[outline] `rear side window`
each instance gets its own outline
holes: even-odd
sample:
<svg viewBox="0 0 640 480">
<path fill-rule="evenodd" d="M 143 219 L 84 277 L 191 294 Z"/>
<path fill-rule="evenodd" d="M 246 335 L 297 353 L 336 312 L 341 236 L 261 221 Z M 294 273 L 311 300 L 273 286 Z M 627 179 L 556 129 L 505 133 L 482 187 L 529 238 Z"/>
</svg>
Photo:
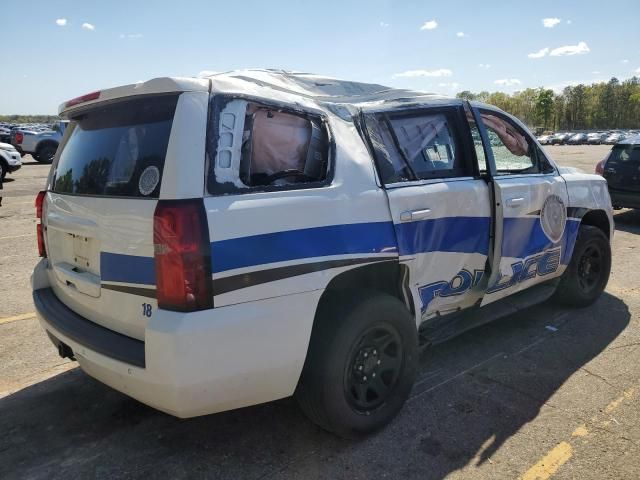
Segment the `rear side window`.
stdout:
<svg viewBox="0 0 640 480">
<path fill-rule="evenodd" d="M 72 119 L 66 139 L 62 146 L 55 169 L 53 191 L 57 193 L 81 195 L 158 198 L 164 165 L 178 94 L 131 99 L 93 109 Z"/>
<path fill-rule="evenodd" d="M 617 164 L 638 165 L 640 166 L 640 145 L 618 145 L 614 146 L 608 159 L 607 163 L 611 165 Z"/>
<path fill-rule="evenodd" d="M 462 143 L 460 137 L 460 124 L 456 108 L 420 110 L 397 113 L 367 115 L 366 120 L 369 138 L 373 147 L 381 176 L 385 184 L 424 179 L 458 177 L 468 175 L 467 154 L 462 151 Z"/>
<path fill-rule="evenodd" d="M 236 98 L 219 97 L 214 99 L 213 118 L 209 131 L 211 157 L 208 178 L 208 189 L 211 194 L 253 190 L 305 188 L 322 184 L 327 180 L 329 168 L 329 143 L 326 125 L 319 116 L 288 110 L 265 104 Z"/>
</svg>

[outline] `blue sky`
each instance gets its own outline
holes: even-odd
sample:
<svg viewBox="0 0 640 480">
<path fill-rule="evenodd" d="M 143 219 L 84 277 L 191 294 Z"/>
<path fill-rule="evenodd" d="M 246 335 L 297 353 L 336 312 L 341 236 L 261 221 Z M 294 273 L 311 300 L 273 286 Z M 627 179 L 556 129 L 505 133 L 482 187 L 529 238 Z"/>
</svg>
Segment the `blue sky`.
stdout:
<svg viewBox="0 0 640 480">
<path fill-rule="evenodd" d="M 315 3 L 286 0 L 224 2 L 197 0 L 165 1 L 125 1 L 34 0 L 2 2 L 2 72 L 0 76 L 0 114 L 56 113 L 60 102 L 90 91 L 168 75 L 194 76 L 203 70 L 220 71 L 248 67 L 284 68 L 448 94 L 463 90 L 513 91 L 529 87 L 545 86 L 558 89 L 568 84 L 629 77 L 640 71 L 640 0 L 575 1 L 457 1 L 325 0 Z"/>
</svg>

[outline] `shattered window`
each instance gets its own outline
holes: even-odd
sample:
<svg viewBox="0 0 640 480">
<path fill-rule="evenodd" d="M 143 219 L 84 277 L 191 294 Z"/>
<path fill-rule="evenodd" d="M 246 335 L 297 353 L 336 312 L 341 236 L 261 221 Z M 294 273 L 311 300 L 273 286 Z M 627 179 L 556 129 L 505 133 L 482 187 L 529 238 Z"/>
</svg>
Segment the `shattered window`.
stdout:
<svg viewBox="0 0 640 480">
<path fill-rule="evenodd" d="M 409 111 L 386 114 L 367 115 L 366 121 L 370 141 L 376 156 L 376 161 L 383 182 L 388 184 L 412 180 L 463 176 L 467 174 L 455 126 L 455 112 L 444 110 L 438 111 Z"/>
<path fill-rule="evenodd" d="M 328 139 L 325 127 L 319 118 L 282 110 L 274 107 L 244 100 L 236 99 L 228 102 L 222 107 L 219 117 L 217 151 L 214 167 L 216 183 L 231 184 L 237 188 L 296 185 L 321 181 L 326 178 L 328 163 Z"/>
<path fill-rule="evenodd" d="M 534 150 L 523 132 L 516 126 L 510 122 L 496 115 L 482 112 L 481 118 L 487 131 L 490 145 L 495 161 L 497 173 L 537 173 L 536 162 L 533 154 Z"/>
</svg>

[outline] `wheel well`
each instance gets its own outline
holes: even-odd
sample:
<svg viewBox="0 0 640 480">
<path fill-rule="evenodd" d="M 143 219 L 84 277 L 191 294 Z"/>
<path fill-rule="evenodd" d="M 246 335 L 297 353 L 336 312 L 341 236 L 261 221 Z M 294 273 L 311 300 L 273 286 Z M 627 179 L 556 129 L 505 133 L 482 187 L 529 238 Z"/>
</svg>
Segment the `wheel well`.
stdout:
<svg viewBox="0 0 640 480">
<path fill-rule="evenodd" d="M 43 148 L 46 146 L 52 146 L 56 148 L 56 150 L 59 144 L 57 142 L 50 140 L 46 140 L 41 142 L 40 142 L 37 147 L 36 150 L 38 152 Z"/>
<path fill-rule="evenodd" d="M 391 260 L 371 264 L 351 269 L 336 276 L 330 281 L 320 299 L 316 312 L 320 311 L 322 306 L 329 301 L 335 300 L 337 296 L 350 297 L 350 292 L 375 291 L 385 293 L 397 298 L 406 305 L 411 314 L 415 316 L 415 311 L 412 296 L 408 284 L 408 268 L 395 260 Z M 314 320 L 314 328 L 318 316 Z"/>
<path fill-rule="evenodd" d="M 609 239 L 610 235 L 610 227 L 609 220 L 606 214 L 603 210 L 591 210 L 583 216 L 581 221 L 581 225 L 587 225 L 596 227 L 603 231 L 603 232 Z"/>
</svg>

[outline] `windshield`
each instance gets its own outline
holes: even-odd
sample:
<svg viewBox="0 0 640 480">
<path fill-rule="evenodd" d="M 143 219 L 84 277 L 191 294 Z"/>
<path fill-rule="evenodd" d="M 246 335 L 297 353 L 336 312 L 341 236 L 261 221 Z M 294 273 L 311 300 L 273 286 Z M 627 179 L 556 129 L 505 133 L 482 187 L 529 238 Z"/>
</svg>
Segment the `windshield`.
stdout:
<svg viewBox="0 0 640 480">
<path fill-rule="evenodd" d="M 60 154 L 55 170 L 53 191 L 59 193 L 87 195 L 158 198 L 163 168 L 178 95 L 165 95 L 124 101 L 92 110 L 73 119 L 69 126 L 70 132 Z"/>
</svg>

